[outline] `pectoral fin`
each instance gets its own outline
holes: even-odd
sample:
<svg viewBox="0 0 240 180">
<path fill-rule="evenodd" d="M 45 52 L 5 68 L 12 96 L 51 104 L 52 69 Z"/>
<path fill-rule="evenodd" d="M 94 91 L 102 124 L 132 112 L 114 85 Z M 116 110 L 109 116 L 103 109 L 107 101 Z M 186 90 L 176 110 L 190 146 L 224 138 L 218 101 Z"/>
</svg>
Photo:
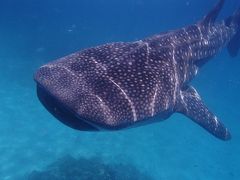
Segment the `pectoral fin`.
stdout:
<svg viewBox="0 0 240 180">
<path fill-rule="evenodd" d="M 180 98 L 180 102 L 178 106 L 178 110 L 177 111 L 185 115 L 201 126 L 213 135 L 223 140 L 228 140 L 232 137 L 231 136 L 229 132 L 213 113 L 209 111 L 207 107 L 205 106 L 196 90 L 192 87 L 189 87 L 185 90 L 181 91 Z"/>
</svg>

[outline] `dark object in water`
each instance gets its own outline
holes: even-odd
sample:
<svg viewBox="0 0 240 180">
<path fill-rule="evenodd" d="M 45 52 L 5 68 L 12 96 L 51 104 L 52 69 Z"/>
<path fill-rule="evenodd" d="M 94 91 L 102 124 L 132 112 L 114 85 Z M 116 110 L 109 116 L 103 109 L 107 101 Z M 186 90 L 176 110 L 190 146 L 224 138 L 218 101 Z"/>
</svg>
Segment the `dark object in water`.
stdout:
<svg viewBox="0 0 240 180">
<path fill-rule="evenodd" d="M 112 43 L 80 51 L 47 64 L 41 67 L 35 74 L 35 80 L 37 83 L 37 92 L 40 100 L 49 112 L 62 122 L 71 127 L 80 130 L 94 131 L 99 130 L 114 130 L 146 124 L 155 121 L 166 119 L 176 112 L 182 113 L 204 128 L 213 135 L 223 140 L 227 140 L 231 137 L 229 132 L 213 113 L 207 108 L 196 91 L 189 83 L 197 73 L 199 68 L 202 66 L 221 49 L 228 44 L 230 54 L 234 56 L 237 55 L 240 45 L 239 37 L 240 21 L 240 10 L 224 21 L 217 23 L 215 21 L 224 3 L 224 0 L 220 0 L 218 4 L 199 22 L 181 29 L 164 33 L 135 42 L 126 42 Z"/>
<path fill-rule="evenodd" d="M 30 180 L 151 180 L 152 178 L 138 171 L 135 167 L 130 165 L 114 164 L 107 164 L 101 161 L 100 159 L 96 158 L 87 159 L 83 158 L 75 159 L 71 156 L 67 156 L 60 159 L 55 162 L 49 166 L 47 168 L 45 171 L 34 171 L 29 174 L 27 179 Z"/>
</svg>

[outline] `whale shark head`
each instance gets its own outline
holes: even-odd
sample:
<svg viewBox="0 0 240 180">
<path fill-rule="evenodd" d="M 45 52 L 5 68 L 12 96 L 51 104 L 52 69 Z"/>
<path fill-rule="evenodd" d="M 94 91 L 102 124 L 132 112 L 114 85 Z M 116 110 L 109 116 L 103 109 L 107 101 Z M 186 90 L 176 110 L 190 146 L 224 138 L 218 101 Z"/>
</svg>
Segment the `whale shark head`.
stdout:
<svg viewBox="0 0 240 180">
<path fill-rule="evenodd" d="M 173 71 L 165 62 L 161 63 L 157 63 L 156 68 L 163 69 L 157 73 L 153 73 L 152 67 L 148 66 L 151 62 L 145 61 L 149 54 L 148 44 L 140 42 L 132 43 L 117 43 L 109 44 L 81 51 L 52 62 L 39 68 L 35 75 L 35 80 L 37 83 L 37 90 L 39 99 L 48 110 L 63 123 L 73 128 L 81 130 L 97 130 L 103 129 L 116 130 L 134 125 L 158 114 L 160 119 L 164 119 L 171 115 L 173 111 L 176 98 L 175 91 L 168 89 L 173 87 L 174 80 L 171 80 Z"/>
<path fill-rule="evenodd" d="M 113 57 L 114 52 L 124 54 L 118 50 L 111 49 L 109 44 L 108 49 L 112 51 L 104 55 L 99 54 L 101 51 L 106 53 L 105 46 L 82 52 L 73 54 L 43 66 L 36 72 L 35 79 L 37 86 L 38 97 L 47 110 L 63 123 L 75 129 L 82 130 L 115 129 L 119 129 L 130 125 L 137 120 L 137 110 L 129 94 L 135 89 L 135 87 L 129 86 L 126 90 L 126 84 L 133 83 L 133 77 L 126 77 L 130 76 L 131 72 L 123 72 L 125 68 L 118 67 L 118 63 L 113 66 L 108 62 L 99 62 L 99 60 L 110 59 L 104 56 L 109 56 Z M 112 66 L 114 73 L 111 73 L 111 78 L 108 74 Z M 127 79 L 125 85 L 121 85 L 120 80 L 124 80 Z M 97 55 L 96 59 L 92 57 L 93 55 L 92 51 Z M 125 45 L 124 44 L 120 44 L 119 48 Z M 135 95 L 137 95 L 138 91 L 134 91 Z M 116 74 L 120 72 L 121 76 Z M 113 79 L 114 74 L 115 74 L 115 78 Z M 116 79 L 120 81 L 117 82 Z M 120 86 L 125 86 L 124 88 Z"/>
<path fill-rule="evenodd" d="M 71 70 L 61 64 L 52 64 L 41 67 L 37 72 L 35 76 L 35 79 L 37 83 L 37 91 L 38 97 L 47 110 L 58 119 L 65 124 L 75 129 L 90 131 L 95 131 L 104 128 L 117 129 L 124 125 L 124 121 L 128 120 L 127 123 L 132 120 L 132 114 L 128 110 L 128 105 L 125 99 L 123 99 L 120 92 L 108 81 L 102 76 L 95 72 L 91 73 L 91 76 L 96 76 L 93 83 L 86 82 L 84 72 L 76 74 L 76 73 L 72 68 Z M 100 92 L 104 89 L 108 91 L 107 96 L 113 100 L 106 104 L 106 98 L 104 101 Z M 114 99 L 118 99 L 118 103 L 114 103 Z"/>
</svg>

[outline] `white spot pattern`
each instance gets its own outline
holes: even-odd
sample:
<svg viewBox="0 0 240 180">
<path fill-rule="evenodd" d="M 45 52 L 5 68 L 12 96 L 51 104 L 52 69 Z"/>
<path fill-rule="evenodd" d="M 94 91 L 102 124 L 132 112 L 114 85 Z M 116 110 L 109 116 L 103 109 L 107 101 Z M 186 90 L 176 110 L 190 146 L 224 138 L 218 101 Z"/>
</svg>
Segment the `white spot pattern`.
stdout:
<svg viewBox="0 0 240 180">
<path fill-rule="evenodd" d="M 215 131 L 219 131 L 221 125 L 215 116 L 213 116 L 202 103 L 199 95 L 195 89 L 190 88 L 186 89 L 187 85 L 197 73 L 199 68 L 211 57 L 215 55 L 222 47 L 228 43 L 236 31 L 234 28 L 228 27 L 223 23 L 213 24 L 206 27 L 202 24 L 198 23 L 175 31 L 171 31 L 135 42 L 125 42 L 111 43 L 77 52 L 41 67 L 35 75 L 35 79 L 40 86 L 44 88 L 80 117 L 104 128 L 122 128 L 156 115 L 165 118 L 171 115 L 175 111 L 181 100 L 182 106 L 187 107 L 185 111 L 195 117 L 195 119 L 200 124 L 201 115 L 206 115 L 205 119 L 208 124 L 202 124 L 202 126 L 207 126 L 211 129 L 210 123 L 215 122 Z"/>
</svg>

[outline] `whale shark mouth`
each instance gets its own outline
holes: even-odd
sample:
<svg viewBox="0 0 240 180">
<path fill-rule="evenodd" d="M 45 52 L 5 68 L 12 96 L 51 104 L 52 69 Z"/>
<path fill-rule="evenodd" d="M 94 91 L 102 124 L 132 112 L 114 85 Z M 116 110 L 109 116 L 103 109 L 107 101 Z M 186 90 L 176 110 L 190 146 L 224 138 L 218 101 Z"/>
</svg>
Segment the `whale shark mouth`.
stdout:
<svg viewBox="0 0 240 180">
<path fill-rule="evenodd" d="M 75 129 L 83 131 L 98 131 L 98 128 L 87 121 L 87 120 L 80 117 L 75 113 L 61 103 L 50 93 L 45 89 L 38 84 L 37 85 L 37 95 L 40 101 L 44 106 L 53 116 L 66 125 L 74 129 Z"/>
</svg>

